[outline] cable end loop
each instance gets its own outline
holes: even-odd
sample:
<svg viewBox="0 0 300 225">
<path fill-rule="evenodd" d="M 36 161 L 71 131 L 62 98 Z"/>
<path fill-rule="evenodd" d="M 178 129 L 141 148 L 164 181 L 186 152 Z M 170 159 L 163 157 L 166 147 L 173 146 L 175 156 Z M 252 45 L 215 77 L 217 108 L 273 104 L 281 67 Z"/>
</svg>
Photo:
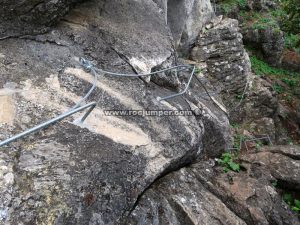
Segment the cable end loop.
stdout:
<svg viewBox="0 0 300 225">
<path fill-rule="evenodd" d="M 91 62 L 87 60 L 82 57 L 80 57 L 79 60 L 82 67 L 84 67 L 85 70 L 90 71 L 92 70 L 93 66 Z"/>
</svg>

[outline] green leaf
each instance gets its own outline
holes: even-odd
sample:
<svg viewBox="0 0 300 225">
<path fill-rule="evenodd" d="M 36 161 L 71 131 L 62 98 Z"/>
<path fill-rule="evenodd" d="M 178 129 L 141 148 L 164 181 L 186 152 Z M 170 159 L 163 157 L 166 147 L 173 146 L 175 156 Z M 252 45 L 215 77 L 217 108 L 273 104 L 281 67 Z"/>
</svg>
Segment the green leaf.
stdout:
<svg viewBox="0 0 300 225">
<path fill-rule="evenodd" d="M 221 159 L 217 159 L 217 162 L 221 165 L 223 166 L 227 164 Z"/>
<path fill-rule="evenodd" d="M 300 200 L 295 199 L 294 202 L 296 207 L 299 208 L 300 208 Z"/>
<path fill-rule="evenodd" d="M 223 164 L 226 164 L 231 161 L 231 157 L 230 153 L 223 153 L 221 159 Z"/>
<path fill-rule="evenodd" d="M 278 181 L 276 180 L 272 182 L 272 186 L 275 187 L 277 187 L 278 183 Z"/>
<path fill-rule="evenodd" d="M 223 161 L 225 164 L 229 162 L 230 162 L 231 158 L 229 157 L 225 157 L 223 160 Z"/>
<path fill-rule="evenodd" d="M 230 168 L 234 171 L 239 172 L 240 170 L 240 165 L 236 163 L 233 162 L 229 162 L 228 164 Z"/>
<path fill-rule="evenodd" d="M 228 173 L 229 171 L 229 169 L 225 167 L 224 170 L 225 173 Z"/>
<path fill-rule="evenodd" d="M 290 205 L 292 202 L 292 195 L 289 193 L 285 193 L 283 196 L 283 200 L 288 204 Z"/>
<path fill-rule="evenodd" d="M 200 67 L 196 67 L 195 70 L 196 75 L 197 74 L 201 73 L 202 69 Z"/>
<path fill-rule="evenodd" d="M 300 208 L 299 208 L 295 206 L 291 208 L 293 209 L 292 210 L 296 212 L 300 212 Z"/>
</svg>

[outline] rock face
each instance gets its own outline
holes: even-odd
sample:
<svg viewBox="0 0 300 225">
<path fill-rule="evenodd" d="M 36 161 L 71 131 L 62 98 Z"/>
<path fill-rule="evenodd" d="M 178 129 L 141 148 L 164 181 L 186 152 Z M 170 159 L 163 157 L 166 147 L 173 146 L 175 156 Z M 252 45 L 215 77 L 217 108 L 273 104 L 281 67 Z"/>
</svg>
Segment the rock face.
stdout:
<svg viewBox="0 0 300 225">
<path fill-rule="evenodd" d="M 297 191 L 300 191 L 300 151 L 299 147 L 295 146 L 272 146 L 268 147 L 261 148 L 258 152 L 251 154 L 246 155 L 241 157 L 242 160 L 247 163 L 255 163 L 260 166 L 266 169 L 274 179 L 278 181 L 278 185 L 282 187 Z"/>
<path fill-rule="evenodd" d="M 56 22 L 69 11 L 69 9 L 73 4 L 82 0 L 48 0 L 44 1 L 40 0 L 26 0 L 22 1 L 14 0 L 1 0 L 0 17 L 1 21 L 0 26 L 0 38 L 13 35 L 31 34 L 34 32 L 40 32 L 46 29 L 50 25 Z"/>
<path fill-rule="evenodd" d="M 231 143 L 229 123 L 224 107 L 218 96 L 208 97 L 205 88 L 194 78 L 189 89 L 184 95 L 160 103 L 156 97 L 169 95 L 185 89 L 190 74 L 185 71 L 159 74 L 148 79 L 109 76 L 101 72 L 96 79 L 79 65 L 79 57 L 86 57 L 97 67 L 109 71 L 127 73 L 150 72 L 172 65 L 177 61 L 174 41 L 183 46 L 191 41 L 197 29 L 201 28 L 211 14 L 209 1 L 112 0 L 108 1 L 93 0 L 74 5 L 75 1 L 3 1 L 1 26 L 0 51 L 0 107 L 5 108 L 0 114 L 0 141 L 69 110 L 95 84 L 95 89 L 86 102 L 97 101 L 97 106 L 82 125 L 78 120 L 83 112 L 74 115 L 55 125 L 0 148 L 0 224 L 53 224 L 57 225 L 72 224 L 106 225 L 123 224 L 164 224 L 181 225 L 200 224 L 299 224 L 297 219 L 282 201 L 279 195 L 269 184 L 270 180 L 277 179 L 280 185 L 299 188 L 299 149 L 276 148 L 250 154 L 245 159 L 241 157 L 244 169 L 239 175 L 231 172 L 227 175 L 222 172 L 222 168 L 213 166 L 213 159 L 206 162 L 199 159 L 218 157 Z M 208 63 L 208 71 L 229 87 L 231 82 L 242 87 L 247 79 L 248 65 L 235 20 L 226 20 L 212 22 L 200 36 L 195 50 L 198 62 L 205 59 Z M 188 116 L 119 116 L 106 110 L 131 110 L 188 111 Z M 179 33 L 175 33 L 176 13 L 179 6 L 184 6 L 183 18 L 178 19 Z M 210 81 L 199 72 L 197 79 L 211 87 Z M 197 15 L 203 15 L 203 21 L 195 25 Z M 280 169 L 277 162 L 286 163 L 286 167 Z M 12 9 L 13 15 L 4 12 L 8 9 Z M 294 175 L 286 174 L 288 170 L 295 171 Z M 239 59 L 240 69 L 233 61 Z M 225 75 L 220 75 L 220 69 L 225 70 Z M 228 61 L 230 68 L 223 66 Z M 259 161 L 258 165 L 248 160 Z M 272 162 L 265 168 L 266 161 Z"/>
<path fill-rule="evenodd" d="M 247 82 L 247 79 L 251 71 L 251 67 L 249 58 L 244 48 L 242 40 L 242 36 L 239 30 L 237 20 L 229 19 L 222 19 L 222 16 L 215 19 L 211 24 L 207 25 L 207 29 L 200 33 L 194 48 L 192 49 L 191 56 L 192 59 L 199 62 L 204 61 L 207 63 L 207 69 L 210 76 L 222 85 L 224 85 L 223 90 L 227 92 L 242 92 Z"/>
<path fill-rule="evenodd" d="M 292 185 L 290 187 L 297 191 L 299 190 L 299 154 L 300 150 L 299 147 L 276 146 L 262 148 L 256 153 L 247 153 L 240 157 L 244 170 L 239 173 L 230 172 L 225 174 L 219 166 L 213 166 L 212 161 L 200 162 L 191 166 L 172 173 L 159 180 L 147 190 L 132 213 L 128 224 L 170 224 L 183 225 L 210 224 L 215 225 L 232 224 L 237 225 L 278 224 L 300 224 L 296 214 L 291 212 L 287 205 L 282 200 L 277 189 L 271 183 L 277 180 L 280 188 L 283 185 Z M 284 160 L 285 164 L 281 164 L 280 160 Z"/>
<path fill-rule="evenodd" d="M 257 11 L 261 10 L 265 10 L 275 8 L 277 3 L 273 1 L 267 0 L 251 0 L 247 1 L 247 7 L 252 10 L 257 10 Z"/>
<path fill-rule="evenodd" d="M 239 122 L 252 121 L 257 121 L 257 123 L 262 124 L 258 121 L 260 121 L 264 118 L 271 118 L 273 119 L 275 115 L 278 108 L 278 102 L 274 91 L 271 84 L 265 80 L 255 76 L 256 75 L 251 75 L 249 78 L 250 81 L 245 93 L 244 99 L 240 102 L 240 99 L 236 99 L 232 97 L 230 98 L 225 95 L 227 98 L 224 102 L 228 108 L 233 109 L 230 116 L 232 121 Z"/>
<path fill-rule="evenodd" d="M 194 43 L 200 31 L 204 26 L 207 23 L 214 17 L 213 9 L 210 1 L 204 0 L 155 0 L 158 4 L 164 11 L 166 21 L 170 28 L 174 39 L 177 50 L 181 56 L 182 55 L 187 56 L 191 47 Z"/>
<path fill-rule="evenodd" d="M 96 85 L 96 89 L 87 101 L 98 101 L 97 106 L 84 124 L 75 123 L 80 113 L 42 131 L 0 149 L 0 224 L 113 224 L 122 223 L 133 208 L 140 195 L 159 177 L 171 171 L 190 163 L 204 152 L 214 157 L 220 154 L 230 142 L 229 122 L 223 111 L 218 108 L 210 99 L 202 99 L 203 88 L 194 81 L 186 95 L 161 103 L 157 101 L 156 97 L 174 94 L 176 90 L 158 86 L 164 82 L 150 82 L 137 78 L 112 77 L 101 75 Z M 78 57 L 88 58 L 98 67 L 111 71 L 127 73 L 140 72 L 148 72 L 175 61 L 171 35 L 158 6 L 151 0 L 134 1 L 130 0 L 118 1 L 100 1 L 94 0 L 78 5 L 56 25 L 43 34 L 31 34 L 2 38 L 0 47 L 1 99 L 5 99 L 4 105 L 13 113 L 10 118 L 1 113 L 0 136 L 1 140 L 66 111 L 77 102 L 89 89 L 93 82 L 93 77 L 79 66 Z M 104 110 L 192 110 L 193 114 L 186 117 L 177 116 L 161 117 L 126 116 L 122 117 L 105 115 Z M 179 84 L 179 90 L 183 90 L 189 75 L 183 72 L 176 77 Z M 50 1 L 54 4 L 64 1 Z M 136 13 L 132 14 L 132 7 Z"/>
<path fill-rule="evenodd" d="M 283 54 L 282 61 L 282 67 L 287 69 L 297 71 L 295 72 L 300 71 L 300 55 L 299 53 L 287 50 L 285 50 Z"/>
<path fill-rule="evenodd" d="M 250 18 L 243 16 L 243 13 L 250 13 L 253 15 L 258 14 L 267 15 L 272 11 L 278 10 L 278 1 L 262 0 L 249 0 L 241 2 L 234 2 L 230 3 L 225 1 L 217 0 L 216 3 L 217 15 L 226 15 L 227 17 L 239 20 L 241 28 L 241 32 L 243 35 L 243 42 L 248 46 L 256 50 L 259 57 L 265 59 L 263 60 L 274 66 L 281 66 L 282 56 L 284 48 L 284 33 L 280 30 L 279 22 L 275 19 L 266 17 L 266 22 L 258 20 L 253 16 L 253 18 Z"/>
<path fill-rule="evenodd" d="M 267 62 L 272 65 L 279 65 L 281 64 L 281 60 L 284 48 L 284 35 L 282 31 L 278 28 L 277 29 L 270 26 L 267 26 L 263 29 L 256 29 L 252 27 L 248 27 L 244 28 L 242 32 L 244 37 L 244 42 L 247 44 L 254 46 L 261 51 L 263 57 L 266 61 Z"/>
</svg>

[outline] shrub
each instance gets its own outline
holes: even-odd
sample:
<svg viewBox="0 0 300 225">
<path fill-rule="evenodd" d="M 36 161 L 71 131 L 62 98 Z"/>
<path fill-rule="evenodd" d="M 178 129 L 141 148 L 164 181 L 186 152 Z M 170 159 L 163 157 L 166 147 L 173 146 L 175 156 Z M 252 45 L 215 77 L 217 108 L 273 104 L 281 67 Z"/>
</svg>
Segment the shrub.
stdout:
<svg viewBox="0 0 300 225">
<path fill-rule="evenodd" d="M 284 30 L 288 32 L 289 33 L 293 33 L 295 34 L 300 32 L 300 7 L 299 0 L 282 0 L 281 3 L 283 11 L 284 9 L 285 14 L 286 15 L 282 16 Z"/>
<path fill-rule="evenodd" d="M 285 34 L 285 46 L 286 48 L 297 52 L 300 53 L 300 35 L 290 34 Z"/>
<path fill-rule="evenodd" d="M 296 199 L 293 199 L 292 195 L 289 193 L 284 193 L 283 198 L 283 199 L 289 206 L 292 210 L 296 212 L 300 212 L 300 200 Z"/>
</svg>

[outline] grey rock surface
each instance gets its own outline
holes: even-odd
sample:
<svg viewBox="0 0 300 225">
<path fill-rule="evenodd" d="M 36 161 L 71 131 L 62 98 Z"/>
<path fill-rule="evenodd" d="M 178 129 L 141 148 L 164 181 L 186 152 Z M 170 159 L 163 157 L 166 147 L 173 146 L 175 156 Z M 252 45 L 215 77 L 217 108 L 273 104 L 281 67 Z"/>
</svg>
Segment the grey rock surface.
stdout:
<svg viewBox="0 0 300 225">
<path fill-rule="evenodd" d="M 170 27 L 176 44 L 177 44 L 179 52 L 184 55 L 188 55 L 189 51 L 196 39 L 199 33 L 206 23 L 207 24 L 214 16 L 213 8 L 210 1 L 202 0 L 196 0 L 192 1 L 188 0 L 168 0 L 168 24 Z"/>
<path fill-rule="evenodd" d="M 197 93 L 205 92 L 195 81 L 187 93 L 182 97 L 159 103 L 156 97 L 175 93 L 176 90 L 163 87 L 164 82 L 147 82 L 138 78 L 121 78 L 101 75 L 96 85 L 96 90 L 87 101 L 97 101 L 98 105 L 82 126 L 75 121 L 81 114 L 75 115 L 56 125 L 1 148 L 0 163 L 0 224 L 112 224 L 123 223 L 139 197 L 157 178 L 171 171 L 190 163 L 204 152 L 216 156 L 230 143 L 229 123 L 225 114 L 208 99 L 204 99 Z M 93 77 L 78 65 L 78 56 L 87 58 L 100 68 L 117 72 L 148 72 L 175 60 L 171 34 L 157 5 L 152 0 L 132 1 L 98 1 L 94 0 L 78 5 L 56 25 L 44 34 L 35 34 L 12 37 L 1 40 L 0 51 L 1 76 L 0 85 L 0 106 L 7 109 L 0 114 L 0 140 L 24 130 L 64 112 L 74 105 L 92 85 Z M 104 110 L 131 110 L 193 110 L 194 114 L 186 117 L 176 116 L 163 117 L 139 116 L 132 117 L 104 116 Z M 182 72 L 176 79 L 178 89 L 183 91 L 189 75 Z M 134 6 L 136 14 L 130 11 Z"/>
<path fill-rule="evenodd" d="M 184 168 L 168 175 L 158 181 L 148 190 L 146 192 L 140 200 L 139 203 L 129 218 L 128 224 L 136 224 L 179 225 L 195 225 L 199 224 L 216 225 L 224 224 L 233 225 L 246 225 L 246 223 L 232 212 L 218 197 L 210 192 L 201 182 L 197 177 L 199 171 L 188 168 Z M 208 171 L 212 172 L 212 169 L 208 167 Z"/>
<path fill-rule="evenodd" d="M 158 4 L 165 14 L 165 18 L 166 22 L 170 28 L 173 36 L 176 48 L 179 54 L 184 56 L 188 56 L 191 48 L 195 41 L 199 33 L 204 26 L 206 24 L 215 17 L 211 2 L 206 0 L 153 0 Z"/>
<path fill-rule="evenodd" d="M 0 15 L 1 22 L 0 25 L 0 38 L 25 34 L 29 34 L 41 32 L 45 32 L 48 26 L 53 24 L 63 17 L 76 2 L 79 2 L 83 0 L 25 0 L 21 1 L 15 0 L 1 0 Z"/>
<path fill-rule="evenodd" d="M 229 108 L 233 108 L 231 115 L 231 119 L 234 121 L 240 121 L 238 122 L 247 121 L 253 121 L 257 120 L 257 124 L 263 118 L 269 118 L 273 119 L 275 117 L 278 106 L 278 101 L 276 97 L 276 94 L 273 89 L 271 84 L 267 81 L 252 74 L 249 78 L 250 82 L 246 90 L 244 98 L 241 103 L 237 108 L 234 108 L 238 103 L 241 100 L 231 97 L 231 98 L 225 95 L 224 100 L 226 97 L 225 105 Z"/>
<path fill-rule="evenodd" d="M 250 154 L 241 158 L 246 162 L 252 162 L 263 167 L 279 182 L 282 187 L 293 190 L 300 191 L 300 161 L 299 153 L 300 155 L 300 150 L 298 146 L 286 146 L 273 146 L 261 148 L 259 152 L 254 154 Z"/>
<path fill-rule="evenodd" d="M 220 16 L 215 19 L 209 24 L 206 27 L 200 34 L 191 53 L 191 58 L 197 62 L 205 61 L 207 65 L 208 74 L 217 82 L 224 86 L 222 91 L 231 92 L 243 92 L 243 90 L 251 73 L 251 67 L 249 58 L 244 48 L 240 31 L 239 33 L 238 21 L 233 19 L 223 18 Z"/>
<path fill-rule="evenodd" d="M 278 3 L 276 1 L 264 0 L 251 0 L 247 1 L 247 7 L 249 7 L 249 9 L 254 10 L 260 11 L 261 10 L 273 9 L 276 8 L 276 7 Z"/>
<path fill-rule="evenodd" d="M 217 95 L 210 99 L 202 85 L 193 80 L 186 94 L 168 101 L 158 102 L 157 97 L 173 94 L 184 89 L 190 75 L 184 71 L 178 74 L 170 72 L 153 76 L 149 79 L 114 77 L 100 74 L 96 83 L 96 89 L 86 102 L 97 101 L 97 106 L 83 124 L 77 122 L 83 113 L 79 113 L 57 124 L 4 147 L 0 147 L 0 224 L 53 224 L 57 225 L 72 224 L 110 225 L 119 224 L 173 224 L 178 225 L 213 224 L 299 224 L 297 218 L 287 207 L 270 183 L 274 179 L 290 188 L 294 185 L 299 191 L 299 149 L 282 147 L 268 148 L 239 158 L 243 164 L 243 172 L 236 174 L 231 172 L 226 176 L 213 160 L 203 161 L 203 159 L 218 157 L 231 143 L 230 125 L 221 101 Z M 177 60 L 174 42 L 183 47 L 192 40 L 195 34 L 212 15 L 209 1 L 183 1 L 122 0 L 100 1 L 94 0 L 75 5 L 75 1 L 41 1 L 27 14 L 29 19 L 20 23 L 19 17 L 35 1 L 23 1 L 23 5 L 6 1 L 4 7 L 12 8 L 17 20 L 9 20 L 9 14 L 2 14 L 1 27 L 7 27 L 0 41 L 0 108 L 0 141 L 66 111 L 76 103 L 92 87 L 93 77 L 79 65 L 78 57 L 84 57 L 92 61 L 96 67 L 110 71 L 126 73 L 150 72 L 173 65 Z M 249 65 L 242 44 L 236 21 L 216 18 L 199 37 L 197 61 L 207 61 L 207 72 L 217 77 L 229 88 L 238 85 L 243 88 L 248 78 Z M 107 115 L 106 110 L 189 110 L 193 113 L 188 116 L 127 116 Z M 266 84 L 258 82 L 259 87 L 252 92 L 253 96 L 262 96 L 259 106 L 265 106 L 274 98 Z M 213 84 L 200 71 L 197 76 L 210 91 Z M 178 37 L 169 17 L 180 26 Z M 257 113 L 255 105 L 250 105 L 253 114 Z M 179 6 L 185 7 L 181 14 L 177 12 Z M 267 110 L 263 116 L 268 117 L 273 112 Z M 23 25 L 10 30 L 11 24 Z M 176 15 L 184 16 L 176 21 Z M 207 54 L 203 49 L 213 50 Z M 36 23 L 32 22 L 36 18 L 41 18 Z M 196 18 L 202 18 L 198 25 Z M 236 65 L 233 60 L 240 60 Z M 289 169 L 295 173 L 288 174 Z M 231 70 L 224 65 L 232 66 Z"/>
<path fill-rule="evenodd" d="M 280 186 L 290 184 L 299 184 L 299 178 L 297 178 L 299 167 L 299 147 L 293 146 L 274 146 L 261 148 L 258 152 L 246 153 L 240 156 L 240 162 L 244 168 L 240 173 L 230 172 L 226 174 L 221 167 L 215 166 L 212 160 L 200 162 L 179 170 L 168 175 L 159 180 L 147 190 L 138 203 L 131 215 L 128 224 L 172 224 L 181 225 L 212 224 L 216 225 L 235 224 L 245 224 L 249 225 L 266 224 L 286 225 L 291 224 L 300 224 L 297 214 L 291 211 L 280 195 Z M 278 179 L 278 187 L 275 188 L 271 183 Z M 299 190 L 297 185 L 289 186 L 295 190 Z M 280 164 L 279 160 L 285 160 L 285 164 Z M 280 176 L 284 173 L 290 173 L 286 176 Z M 278 165 L 286 165 L 282 167 Z M 294 179 L 298 179 L 297 183 Z"/>
<path fill-rule="evenodd" d="M 272 65 L 278 66 L 281 64 L 282 56 L 284 48 L 284 34 L 279 28 L 273 28 L 272 26 L 264 25 L 267 26 L 263 29 L 256 29 L 252 27 L 247 27 L 245 26 L 242 30 L 243 35 L 244 39 L 244 42 L 249 45 L 255 46 L 255 48 L 260 50 L 265 61 Z"/>
</svg>

